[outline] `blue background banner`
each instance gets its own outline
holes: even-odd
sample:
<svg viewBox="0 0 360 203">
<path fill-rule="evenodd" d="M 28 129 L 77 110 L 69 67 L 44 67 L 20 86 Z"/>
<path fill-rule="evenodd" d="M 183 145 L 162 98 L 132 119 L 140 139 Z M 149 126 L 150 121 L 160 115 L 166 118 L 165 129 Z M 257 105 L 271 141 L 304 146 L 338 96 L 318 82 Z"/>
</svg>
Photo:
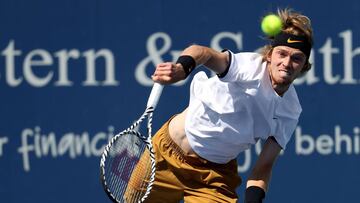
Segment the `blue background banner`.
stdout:
<svg viewBox="0 0 360 203">
<path fill-rule="evenodd" d="M 143 112 L 152 84 L 150 77 L 157 63 L 175 60 L 183 48 L 191 44 L 200 44 L 219 50 L 227 48 L 235 52 L 256 50 L 266 43 L 260 29 L 260 17 L 279 8 L 290 7 L 311 17 L 314 29 L 315 43 L 310 60 L 315 64 L 309 73 L 295 82 L 303 110 L 300 121 L 286 150 L 279 158 L 273 172 L 272 180 L 266 202 L 306 203 L 331 202 L 359 202 L 357 195 L 360 181 L 360 98 L 359 94 L 360 82 L 360 2 L 355 0 L 319 2 L 313 1 L 239 1 L 191 0 L 175 1 L 114 0 L 100 1 L 92 0 L 82 1 L 76 0 L 50 1 L 0 0 L 0 202 L 12 203 L 27 202 L 35 203 L 92 202 L 110 202 L 103 191 L 99 179 L 99 158 L 108 139 L 126 127 Z M 165 88 L 154 117 L 154 128 L 158 129 L 170 116 L 183 110 L 188 104 L 190 79 Z M 260 150 L 261 142 L 239 156 L 239 173 L 245 180 Z M 245 187 L 244 182 L 238 190 L 240 200 Z"/>
</svg>

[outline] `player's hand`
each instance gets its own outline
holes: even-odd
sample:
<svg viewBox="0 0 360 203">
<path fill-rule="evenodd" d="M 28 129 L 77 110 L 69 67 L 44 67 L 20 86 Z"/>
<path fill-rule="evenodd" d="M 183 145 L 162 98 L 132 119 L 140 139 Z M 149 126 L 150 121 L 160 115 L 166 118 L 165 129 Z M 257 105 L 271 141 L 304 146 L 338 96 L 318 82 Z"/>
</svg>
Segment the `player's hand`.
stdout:
<svg viewBox="0 0 360 203">
<path fill-rule="evenodd" d="M 161 63 L 156 66 L 156 69 L 153 75 L 152 76 L 153 81 L 162 84 L 172 84 L 177 82 L 186 78 L 186 75 L 183 69 L 181 64 L 175 64 L 168 62 L 166 63 Z"/>
</svg>

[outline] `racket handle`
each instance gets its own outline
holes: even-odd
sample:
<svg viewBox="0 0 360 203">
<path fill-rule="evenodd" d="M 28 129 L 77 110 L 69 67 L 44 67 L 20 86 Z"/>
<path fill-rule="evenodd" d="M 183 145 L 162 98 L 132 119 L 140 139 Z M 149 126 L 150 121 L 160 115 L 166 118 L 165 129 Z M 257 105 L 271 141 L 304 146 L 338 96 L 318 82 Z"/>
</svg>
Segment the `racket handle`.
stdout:
<svg viewBox="0 0 360 203">
<path fill-rule="evenodd" d="M 162 92 L 164 86 L 158 83 L 154 83 L 154 84 L 151 91 L 147 104 L 147 107 L 153 107 L 155 109 L 156 107 Z"/>
</svg>

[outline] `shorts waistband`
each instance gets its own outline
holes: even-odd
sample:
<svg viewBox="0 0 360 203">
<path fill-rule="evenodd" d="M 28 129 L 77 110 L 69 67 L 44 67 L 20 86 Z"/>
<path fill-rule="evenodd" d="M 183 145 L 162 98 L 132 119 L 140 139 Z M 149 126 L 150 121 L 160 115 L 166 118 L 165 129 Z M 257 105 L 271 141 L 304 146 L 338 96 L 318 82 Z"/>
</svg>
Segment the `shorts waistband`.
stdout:
<svg viewBox="0 0 360 203">
<path fill-rule="evenodd" d="M 174 115 L 164 124 L 163 129 L 165 133 L 163 133 L 163 138 L 165 142 L 166 143 L 167 143 L 169 148 L 171 148 L 173 153 L 174 154 L 180 159 L 190 164 L 195 165 L 210 166 L 214 167 L 219 166 L 223 167 L 232 162 L 232 161 L 226 164 L 215 163 L 207 160 L 203 158 L 196 154 L 194 155 L 186 155 L 182 149 L 176 144 L 170 136 L 169 131 L 169 125 L 170 121 L 177 115 Z"/>
</svg>

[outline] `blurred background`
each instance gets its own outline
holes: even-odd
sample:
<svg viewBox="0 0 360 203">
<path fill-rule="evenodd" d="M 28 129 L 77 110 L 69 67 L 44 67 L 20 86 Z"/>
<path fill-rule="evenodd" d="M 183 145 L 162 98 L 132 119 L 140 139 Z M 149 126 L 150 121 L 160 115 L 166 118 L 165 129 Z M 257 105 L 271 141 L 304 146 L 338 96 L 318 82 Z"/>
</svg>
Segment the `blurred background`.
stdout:
<svg viewBox="0 0 360 203">
<path fill-rule="evenodd" d="M 99 179 L 99 158 L 103 148 L 109 138 L 126 127 L 142 113 L 152 85 L 150 77 L 157 62 L 174 61 L 182 49 L 191 44 L 200 44 L 219 50 L 227 48 L 234 52 L 253 51 L 268 43 L 264 38 L 260 28 L 261 17 L 280 8 L 289 7 L 301 12 L 311 18 L 314 30 L 315 42 L 311 58 L 313 69 L 304 77 L 296 80 L 296 86 L 303 109 L 300 121 L 286 150 L 278 160 L 274 170 L 271 184 L 265 202 L 288 203 L 326 203 L 359 202 L 357 195 L 360 181 L 360 33 L 360 2 L 356 0 L 334 1 L 284 1 L 192 0 L 174 1 L 156 0 L 152 1 L 138 0 L 89 0 L 85 1 L 75 0 L 49 1 L 43 0 L 0 0 L 0 203 L 41 203 L 110 202 L 102 189 Z M 170 116 L 183 110 L 188 105 L 190 78 L 184 82 L 165 88 L 154 118 L 154 128 L 158 129 Z M 259 144 L 239 156 L 239 172 L 244 182 L 261 146 Z M 237 189 L 242 202 L 245 184 Z"/>
</svg>

